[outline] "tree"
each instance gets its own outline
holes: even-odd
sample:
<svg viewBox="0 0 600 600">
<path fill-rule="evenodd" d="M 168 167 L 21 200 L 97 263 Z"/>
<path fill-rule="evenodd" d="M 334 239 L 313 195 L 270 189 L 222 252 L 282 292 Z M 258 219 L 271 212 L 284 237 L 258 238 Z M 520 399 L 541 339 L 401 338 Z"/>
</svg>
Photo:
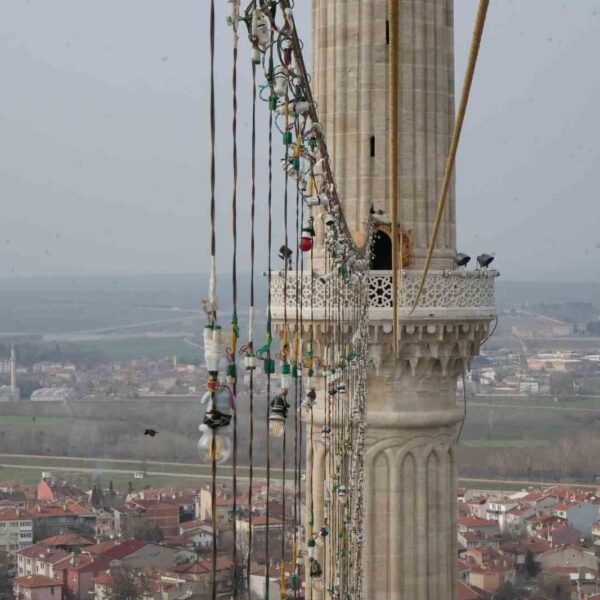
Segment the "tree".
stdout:
<svg viewBox="0 0 600 600">
<path fill-rule="evenodd" d="M 142 520 L 134 524 L 132 533 L 134 538 L 142 541 L 153 542 L 161 542 L 164 538 L 163 532 L 159 527 L 151 526 L 149 522 L 144 520 Z"/>
<path fill-rule="evenodd" d="M 96 509 L 102 508 L 103 502 L 102 493 L 98 486 L 94 484 L 92 491 L 90 500 L 90 504 Z"/>
<path fill-rule="evenodd" d="M 568 577 L 560 576 L 556 576 L 546 579 L 541 591 L 553 600 L 570 600 L 571 596 L 571 584 Z"/>
<path fill-rule="evenodd" d="M 130 569 L 124 568 L 111 574 L 113 578 L 113 585 L 108 589 L 107 600 L 138 600 L 148 589 L 148 580 L 140 573 L 136 573 Z"/>
<path fill-rule="evenodd" d="M 0 570 L 0 600 L 13 600 L 14 598 L 12 582 L 7 569 L 3 566 Z"/>
<path fill-rule="evenodd" d="M 535 558 L 531 550 L 527 550 L 524 562 L 525 573 L 528 579 L 531 579 L 536 577 L 539 571 L 539 566 L 535 559 Z"/>
<path fill-rule="evenodd" d="M 498 590 L 493 596 L 495 600 L 514 600 L 516 597 L 514 586 L 512 585 L 510 581 L 505 581 L 502 585 Z"/>
</svg>

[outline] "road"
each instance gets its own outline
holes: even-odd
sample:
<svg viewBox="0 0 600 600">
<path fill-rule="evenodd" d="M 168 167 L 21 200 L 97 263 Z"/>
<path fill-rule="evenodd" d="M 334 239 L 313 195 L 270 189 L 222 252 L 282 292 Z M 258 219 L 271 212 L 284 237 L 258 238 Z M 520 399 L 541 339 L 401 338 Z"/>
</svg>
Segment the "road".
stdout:
<svg viewBox="0 0 600 600">
<path fill-rule="evenodd" d="M 7 461 L 0 463 L 0 467 L 9 468 L 45 471 L 49 470 L 103 474 L 103 473 L 120 474 L 132 474 L 143 470 L 142 461 L 134 461 L 122 459 L 99 459 L 71 457 L 28 455 L 21 454 L 17 455 L 0 454 L 0 460 Z M 211 465 L 152 461 L 146 461 L 146 475 L 151 476 L 163 476 L 193 479 L 209 479 L 211 474 Z M 505 479 L 488 479 L 459 477 L 459 481 L 462 486 L 475 487 L 484 490 L 486 485 L 492 485 L 496 487 L 500 485 L 527 487 L 548 487 L 560 484 L 575 486 L 579 488 L 596 490 L 598 486 L 588 483 L 577 482 L 533 481 Z M 91 462 L 96 461 L 122 464 L 124 468 L 104 467 L 63 466 L 65 462 Z M 217 471 L 217 479 L 222 480 L 229 480 L 232 475 L 232 467 L 227 465 L 220 465 Z M 154 465 L 159 465 L 165 467 L 189 467 L 191 472 L 171 472 L 167 470 L 147 470 Z M 45 464 L 16 464 L 10 461 L 11 456 L 15 458 L 22 458 L 31 460 L 50 461 Z M 249 480 L 247 466 L 237 466 L 237 480 L 245 481 Z M 259 467 L 254 467 L 254 480 L 266 478 L 266 469 Z M 282 477 L 282 472 L 280 468 L 271 468 L 271 478 L 275 481 L 280 481 Z M 287 470 L 285 479 L 289 482 L 293 477 L 292 470 Z M 63 464 L 49 464 L 51 461 L 59 461 Z"/>
<path fill-rule="evenodd" d="M 131 461 L 120 459 L 106 459 L 106 462 L 123 464 L 123 468 L 107 467 L 102 466 L 94 467 L 80 465 L 64 466 L 65 461 L 93 462 L 95 459 L 70 457 L 51 457 L 31 455 L 12 455 L 16 458 L 40 459 L 49 460 L 43 464 L 27 464 L 10 462 L 10 455 L 2 454 L 0 456 L 5 462 L 0 463 L 0 467 L 4 468 L 46 471 L 61 471 L 100 474 L 132 474 L 145 470 L 142 461 Z M 146 461 L 146 475 L 151 476 L 160 476 L 186 478 L 211 479 L 211 465 L 184 463 L 174 463 L 154 461 Z M 217 478 L 221 480 L 231 479 L 233 472 L 232 467 L 228 465 L 219 465 L 217 471 Z M 249 466 L 237 466 L 237 479 L 244 481 L 249 479 Z M 262 467 L 253 467 L 253 479 L 266 479 L 266 469 Z M 282 479 L 282 470 L 278 468 L 270 468 L 271 480 L 278 481 Z M 196 470 L 195 472 L 168 471 L 168 466 L 190 467 Z M 289 468 L 286 472 L 286 481 L 293 480 L 293 471 Z M 151 470 L 153 465 L 165 466 L 165 470 Z M 52 464 L 52 460 L 59 461 L 63 464 Z M 102 458 L 97 461 L 102 463 Z"/>
</svg>

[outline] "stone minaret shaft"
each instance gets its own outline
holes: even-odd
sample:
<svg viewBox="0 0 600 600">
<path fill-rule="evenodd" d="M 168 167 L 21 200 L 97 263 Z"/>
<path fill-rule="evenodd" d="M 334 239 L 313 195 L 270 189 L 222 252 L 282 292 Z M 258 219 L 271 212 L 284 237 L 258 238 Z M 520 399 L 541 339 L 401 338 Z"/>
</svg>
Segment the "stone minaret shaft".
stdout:
<svg viewBox="0 0 600 600">
<path fill-rule="evenodd" d="M 364 552 L 365 597 L 371 600 L 454 600 L 456 593 L 456 485 L 455 442 L 457 425 L 462 418 L 462 404 L 457 406 L 457 377 L 463 373 L 487 332 L 493 313 L 493 278 L 482 272 L 451 272 L 455 250 L 455 198 L 452 184 L 428 279 L 428 295 L 413 314 L 406 299 L 398 312 L 398 356 L 394 356 L 391 300 L 381 301 L 390 288 L 389 272 L 371 271 L 372 289 L 378 289 L 370 315 L 370 343 L 372 363 L 367 404 L 367 445 L 365 457 L 366 504 Z M 346 217 L 357 243 L 364 243 L 369 210 L 381 211 L 382 230 L 390 232 L 392 168 L 398 170 L 398 226 L 409 235 L 411 259 L 400 281 L 403 299 L 411 295 L 426 255 L 454 121 L 453 0 L 398 0 L 399 57 L 393 62 L 389 44 L 388 0 L 313 0 L 313 81 L 318 108 Z M 322 494 L 329 478 L 325 447 L 318 442 L 308 482 L 313 492 L 316 524 L 326 517 Z M 398 68 L 398 164 L 390 164 L 390 133 L 393 126 L 389 106 L 390 68 Z M 314 412 L 315 424 L 322 419 L 317 406 Z"/>
<path fill-rule="evenodd" d="M 313 83 L 319 118 L 324 130 L 335 179 L 348 224 L 358 244 L 365 244 L 368 215 L 374 209 L 380 231 L 374 239 L 375 255 L 369 275 L 368 293 L 369 361 L 364 486 L 365 509 L 363 550 L 364 598 L 368 600 L 456 600 L 456 470 L 455 453 L 457 425 L 463 418 L 462 398 L 457 402 L 457 380 L 488 334 L 494 314 L 494 279 L 497 273 L 490 269 L 452 269 L 455 252 L 455 214 L 454 185 L 450 190 L 429 273 L 418 306 L 411 310 L 430 239 L 454 121 L 453 32 L 453 0 L 398 0 L 398 57 L 392 57 L 389 34 L 395 30 L 388 22 L 388 0 L 313 0 Z M 279 336 L 293 334 L 302 327 L 304 336 L 314 335 L 314 357 L 322 362 L 332 341 L 327 316 L 331 293 L 324 279 L 302 272 L 299 290 L 274 271 L 271 286 L 273 325 Z M 339 498 L 333 498 L 332 447 L 317 434 L 307 445 L 307 521 L 313 532 L 337 514 Z M 409 241 L 408 259 L 398 273 L 397 307 L 394 307 L 391 244 L 391 185 L 393 169 L 397 168 L 399 247 Z M 323 378 L 312 413 L 313 432 L 321 432 L 327 408 L 333 404 Z M 322 220 L 316 218 L 317 239 L 312 266 L 317 275 L 327 267 Z M 283 318 L 303 295 L 303 324 L 291 324 Z M 316 551 L 318 561 L 326 567 L 332 557 L 330 535 Z M 398 80 L 397 122 L 390 117 L 390 81 Z M 319 582 L 307 579 L 308 600 L 325 598 Z M 390 164 L 391 131 L 399 133 L 397 164 Z M 335 586 L 330 562 L 324 588 Z M 397 339 L 393 339 L 395 314 Z"/>
<path fill-rule="evenodd" d="M 10 384 L 13 395 L 17 390 L 17 365 L 16 354 L 13 346 L 11 349 L 10 362 Z"/>
<path fill-rule="evenodd" d="M 388 100 L 391 60 L 389 39 L 388 0 L 313 0 L 313 78 L 320 119 L 324 127 L 336 179 L 349 224 L 359 244 L 364 240 L 365 223 L 371 206 L 384 212 L 389 222 L 391 169 L 398 169 L 399 226 L 410 233 L 412 240 L 412 261 L 408 268 L 420 268 L 426 253 L 450 140 L 454 118 L 453 0 L 399 0 L 399 54 L 397 58 L 399 106 L 398 117 L 399 160 L 397 165 L 390 165 L 389 137 L 392 126 Z M 432 268 L 450 266 L 455 248 L 455 205 L 454 190 L 451 186 Z"/>
</svg>

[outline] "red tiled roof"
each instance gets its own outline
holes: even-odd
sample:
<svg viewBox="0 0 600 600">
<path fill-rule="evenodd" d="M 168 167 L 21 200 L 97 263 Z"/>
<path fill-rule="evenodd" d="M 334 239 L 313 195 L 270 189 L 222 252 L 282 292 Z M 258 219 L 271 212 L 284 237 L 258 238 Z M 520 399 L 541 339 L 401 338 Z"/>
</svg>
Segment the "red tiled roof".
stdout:
<svg viewBox="0 0 600 600">
<path fill-rule="evenodd" d="M 98 555 L 102 555 L 109 550 L 121 542 L 115 541 L 108 541 L 92 545 L 82 548 L 82 552 L 88 554 Z"/>
<path fill-rule="evenodd" d="M 92 513 L 80 505 L 74 502 L 67 502 L 63 505 L 43 505 L 39 504 L 32 509 L 30 511 L 29 515 L 32 519 L 56 516 L 56 517 L 67 516 L 87 515 Z"/>
<path fill-rule="evenodd" d="M 31 516 L 28 512 L 21 510 L 16 509 L 14 506 L 7 506 L 5 507 L 0 507 L 0 521 L 10 521 L 23 520 L 31 518 Z"/>
<path fill-rule="evenodd" d="M 458 517 L 458 524 L 468 527 L 479 527 L 494 526 L 498 526 L 497 521 L 490 520 L 477 517 Z"/>
<path fill-rule="evenodd" d="M 187 563 L 183 563 L 176 565 L 173 569 L 174 572 L 179 573 L 200 574 L 199 573 L 211 572 L 211 568 L 210 563 L 202 562 L 191 562 Z"/>
<path fill-rule="evenodd" d="M 564 521 L 564 519 L 555 515 L 551 515 L 543 513 L 539 513 L 531 516 L 526 519 L 529 523 L 536 523 L 555 522 Z"/>
<path fill-rule="evenodd" d="M 39 542 L 47 546 L 56 546 L 63 545 L 80 546 L 87 545 L 89 546 L 94 545 L 94 542 L 88 539 L 83 537 L 76 534 L 60 534 L 45 539 Z"/>
<path fill-rule="evenodd" d="M 478 600 L 482 597 L 470 587 L 462 582 L 457 582 L 457 600 Z"/>
<path fill-rule="evenodd" d="M 49 551 L 44 545 L 37 543 L 30 546 L 28 546 L 17 552 L 18 555 L 31 558 L 38 556 L 41 553 Z"/>
<path fill-rule="evenodd" d="M 70 556 L 70 554 L 63 550 L 59 549 L 51 549 L 40 543 L 27 547 L 17 553 L 20 555 L 26 557 L 39 559 L 48 564 L 55 564 Z"/>
<path fill-rule="evenodd" d="M 252 526 L 259 525 L 267 525 L 267 520 L 266 516 L 260 515 L 252 518 Z M 269 525 L 279 525 L 284 524 L 282 520 L 275 517 L 270 516 L 269 521 Z"/>
<path fill-rule="evenodd" d="M 110 559 L 103 557 L 93 557 L 85 554 L 73 555 L 69 554 L 66 558 L 57 563 L 57 567 L 73 572 L 96 572 L 109 569 Z"/>
<path fill-rule="evenodd" d="M 552 507 L 554 511 L 564 511 L 576 506 L 576 503 L 570 502 L 562 502 L 556 504 Z"/>
<path fill-rule="evenodd" d="M 467 561 L 459 559 L 457 562 L 457 569 L 459 572 L 462 571 L 468 571 L 470 570 L 472 565 Z"/>
<path fill-rule="evenodd" d="M 54 587 L 62 585 L 61 583 L 48 577 L 39 575 L 35 575 L 33 576 L 27 576 L 17 577 L 13 580 L 15 584 L 17 584 L 22 587 L 29 588 Z"/>
<path fill-rule="evenodd" d="M 92 581 L 100 585 L 111 586 L 114 582 L 114 578 L 110 575 L 107 573 L 103 573 L 96 577 L 92 578 Z"/>
<path fill-rule="evenodd" d="M 148 542 L 133 539 L 122 542 L 115 546 L 103 552 L 103 556 L 109 557 L 113 559 L 120 559 L 125 557 L 142 548 L 148 544 Z"/>
<path fill-rule="evenodd" d="M 205 520 L 195 519 L 197 520 L 186 521 L 179 524 L 180 528 L 184 530 L 188 530 L 193 529 L 205 527 L 211 529 L 211 523 L 209 520 Z"/>
<path fill-rule="evenodd" d="M 472 566 L 472 572 L 479 573 L 505 573 L 513 570 L 513 568 L 509 566 L 497 564 L 489 563 L 482 566 Z"/>
</svg>

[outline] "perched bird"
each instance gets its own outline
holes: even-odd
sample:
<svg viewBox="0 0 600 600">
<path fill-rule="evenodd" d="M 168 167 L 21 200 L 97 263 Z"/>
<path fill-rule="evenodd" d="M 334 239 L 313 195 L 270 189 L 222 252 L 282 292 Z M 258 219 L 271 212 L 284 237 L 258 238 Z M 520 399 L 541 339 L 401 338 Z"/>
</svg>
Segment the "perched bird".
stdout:
<svg viewBox="0 0 600 600">
<path fill-rule="evenodd" d="M 158 433 L 156 430 L 152 429 L 145 429 L 143 434 L 151 437 L 155 437 Z"/>
</svg>

